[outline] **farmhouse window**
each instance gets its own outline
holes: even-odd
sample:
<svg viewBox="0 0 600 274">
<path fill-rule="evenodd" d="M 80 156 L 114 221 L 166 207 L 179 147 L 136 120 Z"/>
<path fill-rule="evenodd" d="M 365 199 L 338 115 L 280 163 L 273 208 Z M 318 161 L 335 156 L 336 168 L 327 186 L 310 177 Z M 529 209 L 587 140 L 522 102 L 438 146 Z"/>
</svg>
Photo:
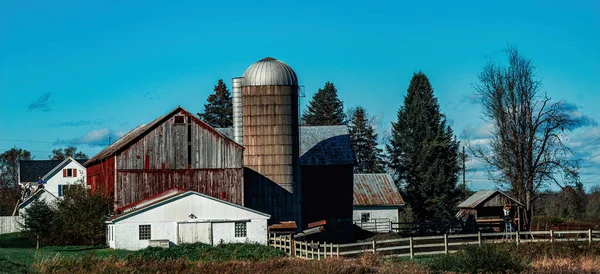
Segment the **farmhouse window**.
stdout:
<svg viewBox="0 0 600 274">
<path fill-rule="evenodd" d="M 370 213 L 361 213 L 361 222 L 369 222 L 370 220 Z"/>
<path fill-rule="evenodd" d="M 63 177 L 77 177 L 77 169 L 63 169 Z"/>
<path fill-rule="evenodd" d="M 235 225 L 235 237 L 246 237 L 247 233 L 246 222 L 236 222 Z"/>
<path fill-rule="evenodd" d="M 139 240 L 150 240 L 151 238 L 151 225 L 139 225 Z"/>
<path fill-rule="evenodd" d="M 68 191 L 69 187 L 69 185 L 58 185 L 58 195 L 59 197 L 63 197 Z"/>
</svg>

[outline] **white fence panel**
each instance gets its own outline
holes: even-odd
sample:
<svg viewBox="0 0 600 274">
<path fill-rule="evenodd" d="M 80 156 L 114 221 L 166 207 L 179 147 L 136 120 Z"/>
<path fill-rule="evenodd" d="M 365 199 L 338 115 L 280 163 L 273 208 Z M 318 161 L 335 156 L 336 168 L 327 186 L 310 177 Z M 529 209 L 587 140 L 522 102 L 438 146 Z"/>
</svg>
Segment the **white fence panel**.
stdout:
<svg viewBox="0 0 600 274">
<path fill-rule="evenodd" d="M 20 231 L 20 227 L 18 223 L 19 219 L 19 216 L 0 216 L 0 234 L 4 234 L 18 232 Z"/>
</svg>

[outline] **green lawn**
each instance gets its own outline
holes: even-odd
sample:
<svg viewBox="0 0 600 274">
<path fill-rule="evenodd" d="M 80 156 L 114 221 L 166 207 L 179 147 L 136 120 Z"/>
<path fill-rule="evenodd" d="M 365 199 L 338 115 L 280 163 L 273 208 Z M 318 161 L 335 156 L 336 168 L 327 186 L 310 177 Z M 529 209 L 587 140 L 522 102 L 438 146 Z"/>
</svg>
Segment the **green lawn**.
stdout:
<svg viewBox="0 0 600 274">
<path fill-rule="evenodd" d="M 35 244 L 29 241 L 18 233 L 13 233 L 9 234 L 4 234 L 0 235 L 0 258 L 17 264 L 29 266 L 36 262 L 42 260 L 54 258 L 58 255 L 65 257 L 91 255 L 95 255 L 101 257 L 106 257 L 113 255 L 123 257 L 131 253 L 131 251 L 121 250 L 115 250 L 107 248 L 89 247 L 75 246 L 77 247 L 42 247 L 36 252 Z"/>
</svg>

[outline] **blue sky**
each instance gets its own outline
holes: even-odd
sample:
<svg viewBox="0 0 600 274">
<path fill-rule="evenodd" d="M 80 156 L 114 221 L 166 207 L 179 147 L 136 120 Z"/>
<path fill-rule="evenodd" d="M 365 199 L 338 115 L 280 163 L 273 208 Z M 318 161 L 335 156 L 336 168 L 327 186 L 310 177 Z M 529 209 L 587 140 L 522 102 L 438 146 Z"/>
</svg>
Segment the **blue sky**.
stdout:
<svg viewBox="0 0 600 274">
<path fill-rule="evenodd" d="M 249 65 L 268 55 L 286 62 L 295 69 L 306 94 L 305 102 L 327 81 L 334 82 L 346 107 L 361 105 L 378 118 L 377 127 L 382 136 L 386 135 L 400 105 L 413 72 L 422 70 L 429 76 L 444 112 L 458 135 L 470 127 L 474 139 L 486 139 L 486 124 L 481 120 L 479 107 L 472 102 L 473 84 L 483 66 L 491 60 L 503 61 L 506 44 L 515 45 L 527 57 L 533 59 L 543 80 L 543 89 L 555 100 L 565 100 L 576 108 L 576 114 L 589 123 L 573 132 L 567 140 L 583 160 L 582 180 L 588 186 L 600 183 L 600 150 L 600 128 L 596 121 L 600 120 L 600 64 L 600 1 L 594 1 L 475 1 L 209 1 L 99 1 L 95 4 L 78 1 L 17 1 L 3 0 L 0 4 L 0 151 L 16 146 L 31 150 L 38 159 L 46 159 L 53 148 L 74 145 L 92 156 L 103 148 L 110 136 L 114 139 L 141 123 L 146 123 L 180 105 L 192 112 L 200 112 L 213 86 L 221 77 L 229 84 L 232 77 L 241 76 Z M 480 163 L 472 161 L 469 175 L 471 188 L 478 189 L 494 187 L 486 179 Z"/>
</svg>

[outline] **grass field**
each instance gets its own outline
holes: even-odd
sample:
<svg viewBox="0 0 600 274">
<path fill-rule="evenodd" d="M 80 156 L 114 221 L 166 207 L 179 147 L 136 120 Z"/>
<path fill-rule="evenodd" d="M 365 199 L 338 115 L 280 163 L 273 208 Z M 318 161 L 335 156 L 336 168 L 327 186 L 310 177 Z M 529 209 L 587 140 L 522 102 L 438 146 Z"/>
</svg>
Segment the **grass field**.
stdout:
<svg viewBox="0 0 600 274">
<path fill-rule="evenodd" d="M 215 247 L 203 244 L 194 244 L 182 245 L 167 249 L 149 248 L 138 251 L 128 251 L 94 247 L 41 247 L 37 252 L 34 244 L 17 234 L 0 235 L 0 273 L 241 273 L 289 273 L 293 274 L 310 273 L 488 273 L 500 272 L 507 273 L 600 273 L 600 244 L 558 243 L 535 243 L 519 245 L 509 244 L 485 244 L 481 246 L 469 246 L 455 254 L 417 257 L 413 260 L 406 258 L 389 259 L 370 253 L 357 258 L 332 258 L 325 260 L 306 260 L 288 257 L 280 251 L 266 246 L 247 244 L 223 244 Z"/>
</svg>

